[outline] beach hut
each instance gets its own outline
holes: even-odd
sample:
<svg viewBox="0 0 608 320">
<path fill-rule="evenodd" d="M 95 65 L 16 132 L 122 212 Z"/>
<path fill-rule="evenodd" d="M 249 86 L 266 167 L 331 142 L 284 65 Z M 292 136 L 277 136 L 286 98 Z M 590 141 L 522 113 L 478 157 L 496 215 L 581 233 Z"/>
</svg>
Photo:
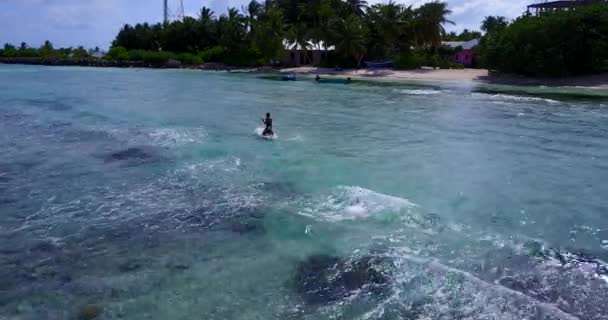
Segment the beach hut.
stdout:
<svg viewBox="0 0 608 320">
<path fill-rule="evenodd" d="M 590 5 L 598 3 L 605 3 L 608 1 L 602 0 L 565 0 L 553 1 L 543 0 L 536 3 L 532 4 L 527 7 L 527 13 L 531 15 L 533 11 L 535 15 L 539 15 L 546 12 L 560 11 L 564 11 L 573 10 L 580 6 Z"/>
<path fill-rule="evenodd" d="M 479 39 L 474 39 L 469 41 L 443 41 L 441 45 L 456 49 L 461 49 L 453 55 L 452 54 L 451 61 L 464 65 L 466 67 L 470 67 L 474 66 L 475 62 L 475 57 L 476 53 L 474 49 L 479 45 Z"/>
<path fill-rule="evenodd" d="M 282 62 L 285 66 L 297 67 L 305 65 L 319 65 L 323 60 L 327 58 L 329 54 L 335 50 L 335 46 L 327 46 L 321 41 L 317 42 L 311 41 L 307 41 L 303 44 L 284 40 L 283 45 L 286 53 Z"/>
</svg>

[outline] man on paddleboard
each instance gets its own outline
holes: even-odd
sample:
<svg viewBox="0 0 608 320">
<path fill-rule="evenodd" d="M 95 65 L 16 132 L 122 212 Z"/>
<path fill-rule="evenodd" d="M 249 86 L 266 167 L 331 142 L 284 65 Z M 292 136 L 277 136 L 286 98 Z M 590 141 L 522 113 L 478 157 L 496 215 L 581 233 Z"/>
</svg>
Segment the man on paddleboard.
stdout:
<svg viewBox="0 0 608 320">
<path fill-rule="evenodd" d="M 274 135 L 274 134 L 272 130 L 272 119 L 269 112 L 266 115 L 266 118 L 262 120 L 263 122 L 266 126 L 264 130 L 262 135 L 265 136 L 270 136 Z"/>
</svg>

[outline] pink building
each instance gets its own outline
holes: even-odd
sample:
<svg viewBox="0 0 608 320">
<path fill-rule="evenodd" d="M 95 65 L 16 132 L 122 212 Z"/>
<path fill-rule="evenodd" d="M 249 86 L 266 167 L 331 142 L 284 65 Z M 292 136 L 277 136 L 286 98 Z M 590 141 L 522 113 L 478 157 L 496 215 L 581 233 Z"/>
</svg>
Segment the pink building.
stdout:
<svg viewBox="0 0 608 320">
<path fill-rule="evenodd" d="M 474 49 L 479 43 L 478 39 L 467 41 L 446 41 L 442 42 L 442 45 L 450 47 L 455 49 L 458 48 L 463 49 L 458 52 L 451 57 L 452 61 L 462 64 L 466 67 L 470 67 L 474 66 L 475 51 Z"/>
<path fill-rule="evenodd" d="M 454 62 L 459 63 L 465 66 L 465 67 L 469 67 L 473 66 L 475 51 L 471 49 L 465 49 L 453 55 L 451 58 Z"/>
</svg>

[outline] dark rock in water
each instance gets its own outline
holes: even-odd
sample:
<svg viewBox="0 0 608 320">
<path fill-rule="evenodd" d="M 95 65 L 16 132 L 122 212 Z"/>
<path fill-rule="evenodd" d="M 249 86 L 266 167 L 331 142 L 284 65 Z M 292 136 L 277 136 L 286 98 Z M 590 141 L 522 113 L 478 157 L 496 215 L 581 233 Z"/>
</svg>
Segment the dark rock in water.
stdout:
<svg viewBox="0 0 608 320">
<path fill-rule="evenodd" d="M 17 202 L 18 202 L 18 200 L 10 198 L 6 198 L 0 197 L 0 205 L 8 205 L 13 204 Z M 0 190 L 2 189 L 0 185 Z"/>
<path fill-rule="evenodd" d="M 513 277 L 506 277 L 499 280 L 499 284 L 512 290 L 524 293 L 541 287 L 541 284 L 539 280 L 533 277 L 528 277 L 524 279 L 517 278 Z"/>
<path fill-rule="evenodd" d="M 379 269 L 379 262 L 372 257 L 366 257 L 355 260 L 343 260 L 337 257 L 322 255 L 315 255 L 310 257 L 305 261 L 300 264 L 296 273 L 295 280 L 298 292 L 308 304 L 319 304 L 333 302 L 340 300 L 353 294 L 358 290 L 363 289 L 372 293 L 381 293 L 382 289 L 387 288 L 389 280 Z"/>
<path fill-rule="evenodd" d="M 239 221 L 232 223 L 230 226 L 230 230 L 236 233 L 243 234 L 255 232 L 258 232 L 263 233 L 264 229 L 262 225 L 261 225 L 255 221 L 246 221 L 240 222 Z"/>
<path fill-rule="evenodd" d="M 102 313 L 102 309 L 96 305 L 90 304 L 81 307 L 78 312 L 78 320 L 90 320 L 98 318 L 101 314 Z"/>
<path fill-rule="evenodd" d="M 532 256 L 533 257 L 543 257 L 544 255 L 544 249 L 543 244 L 537 241 L 529 241 L 525 243 L 524 244 L 523 246 L 526 250 L 528 255 Z"/>
<path fill-rule="evenodd" d="M 166 264 L 166 268 L 176 271 L 182 271 L 187 270 L 191 267 L 187 264 L 183 263 L 178 263 L 172 262 Z"/>
<path fill-rule="evenodd" d="M 256 211 L 253 211 L 242 214 L 240 214 L 230 220 L 229 225 L 229 229 L 233 232 L 241 234 L 255 233 L 262 234 L 266 231 L 264 226 L 263 221 L 264 214 L 260 212 Z"/>
<path fill-rule="evenodd" d="M 67 111 L 72 109 L 72 106 L 58 99 L 30 99 L 25 101 L 29 105 L 41 108 L 45 108 L 54 111 Z"/>
<path fill-rule="evenodd" d="M 142 264 L 138 261 L 134 260 L 130 260 L 123 263 L 118 266 L 119 271 L 124 272 L 132 272 L 137 270 L 141 268 L 142 266 Z"/>
<path fill-rule="evenodd" d="M 245 234 L 254 233 L 262 234 L 266 231 L 264 226 L 263 219 L 265 215 L 264 211 L 257 208 L 240 208 L 231 212 L 227 212 L 227 217 L 226 224 L 222 224 L 222 226 L 233 232 L 241 234 Z"/>
<path fill-rule="evenodd" d="M 38 252 L 52 252 L 58 249 L 56 245 L 51 242 L 47 241 L 38 241 L 34 243 L 33 243 L 30 248 L 29 250 L 31 251 Z"/>
<path fill-rule="evenodd" d="M 106 157 L 106 161 L 115 161 L 136 160 L 151 160 L 155 156 L 148 151 L 141 148 L 128 148 L 128 149 L 120 151 L 115 152 Z"/>
<path fill-rule="evenodd" d="M 400 310 L 398 319 L 416 319 L 423 318 L 422 316 L 424 313 L 424 309 L 426 305 L 430 305 L 433 302 L 431 298 L 427 296 L 428 297 L 422 297 L 413 301 L 406 309 Z"/>
</svg>

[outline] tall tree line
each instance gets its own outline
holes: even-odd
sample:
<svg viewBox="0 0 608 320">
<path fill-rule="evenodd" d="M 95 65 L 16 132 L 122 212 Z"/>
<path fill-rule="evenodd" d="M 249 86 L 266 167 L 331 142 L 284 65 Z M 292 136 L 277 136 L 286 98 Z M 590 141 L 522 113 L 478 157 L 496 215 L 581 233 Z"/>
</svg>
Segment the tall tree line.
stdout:
<svg viewBox="0 0 608 320">
<path fill-rule="evenodd" d="M 86 50 L 84 47 L 80 46 L 76 48 L 69 47 L 67 48 L 55 48 L 51 42 L 47 40 L 39 48 L 31 47 L 23 41 L 17 48 L 17 46 L 7 43 L 0 47 L 0 58 L 35 58 L 58 59 L 89 59 L 92 55 L 101 53 L 99 48 Z"/>
<path fill-rule="evenodd" d="M 482 24 L 482 30 L 486 31 L 486 35 L 482 38 L 481 45 L 479 49 L 483 65 L 487 68 L 504 73 L 513 73 L 531 76 L 550 76 L 561 77 L 603 72 L 608 72 L 608 4 L 601 4 L 579 7 L 574 10 L 550 12 L 543 13 L 539 16 L 525 15 L 509 23 L 504 17 L 487 17 Z"/>
<path fill-rule="evenodd" d="M 229 8 L 226 12 L 218 14 L 203 6 L 198 17 L 190 17 L 164 24 L 148 24 L 126 25 L 121 29 L 113 43 L 113 47 L 121 47 L 127 50 L 169 51 L 179 53 L 202 54 L 203 60 L 218 59 L 220 51 L 223 62 L 247 64 L 259 63 L 266 64 L 279 60 L 283 53 L 285 40 L 306 50 L 310 50 L 311 42 L 321 47 L 335 47 L 334 58 L 348 65 L 357 65 L 365 58 L 371 60 L 393 59 L 397 54 L 416 48 L 431 48 L 439 46 L 445 33 L 444 25 L 453 24 L 448 18 L 450 13 L 445 2 L 435 1 L 424 4 L 416 8 L 392 2 L 370 5 L 364 0 L 268 0 L 261 2 L 254 0 L 242 8 Z"/>
</svg>

